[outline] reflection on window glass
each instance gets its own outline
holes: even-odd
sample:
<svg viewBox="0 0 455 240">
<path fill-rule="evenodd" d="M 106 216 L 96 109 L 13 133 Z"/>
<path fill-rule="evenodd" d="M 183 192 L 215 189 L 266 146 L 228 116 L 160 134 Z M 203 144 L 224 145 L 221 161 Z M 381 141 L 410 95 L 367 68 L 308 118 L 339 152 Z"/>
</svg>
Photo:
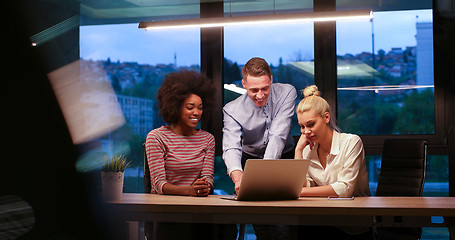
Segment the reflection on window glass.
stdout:
<svg viewBox="0 0 455 240">
<path fill-rule="evenodd" d="M 224 52 L 225 56 L 224 63 L 224 104 L 235 99 L 243 93 L 241 82 L 241 69 L 246 62 L 253 57 L 260 57 L 265 59 L 271 67 L 274 82 L 284 83 L 288 83 L 292 85 L 299 91 L 314 83 L 314 75 L 310 69 L 309 71 L 307 66 L 313 66 L 314 58 L 314 44 L 313 23 L 260 26 L 230 27 L 224 27 Z M 297 117 L 294 115 L 291 132 L 295 136 L 299 136 L 300 132 L 297 121 Z M 298 103 L 304 96 L 299 93 L 295 103 Z"/>
<path fill-rule="evenodd" d="M 432 10 L 413 11 L 376 12 L 372 21 L 337 22 L 337 53 L 338 75 L 337 79 L 338 95 L 338 122 L 342 131 L 365 135 L 412 134 L 434 134 L 434 92 L 433 69 Z"/>
<path fill-rule="evenodd" d="M 121 128 L 111 129 L 108 134 L 99 138 L 84 146 L 87 150 L 87 154 L 102 152 L 109 154 L 126 154 L 127 158 L 133 162 L 133 166 L 125 171 L 124 192 L 143 192 L 143 151 L 142 144 L 148 132 L 165 124 L 159 114 L 156 99 L 156 93 L 166 75 L 180 69 L 192 70 L 200 72 L 200 33 L 199 29 L 169 31 L 149 32 L 137 28 L 138 24 L 119 24 L 115 25 L 80 26 L 80 61 L 81 68 L 88 69 L 92 72 L 102 73 L 101 77 L 109 80 L 115 93 L 111 100 L 118 101 L 126 122 Z"/>
</svg>

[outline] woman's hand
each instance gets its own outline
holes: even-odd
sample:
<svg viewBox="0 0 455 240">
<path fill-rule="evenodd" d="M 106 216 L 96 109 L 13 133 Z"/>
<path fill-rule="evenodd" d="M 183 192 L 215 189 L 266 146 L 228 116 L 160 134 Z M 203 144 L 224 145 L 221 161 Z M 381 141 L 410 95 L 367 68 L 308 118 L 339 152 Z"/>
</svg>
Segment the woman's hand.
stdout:
<svg viewBox="0 0 455 240">
<path fill-rule="evenodd" d="M 310 145 L 310 148 L 312 151 L 314 144 L 311 140 L 307 138 L 305 134 L 301 134 L 301 135 L 295 149 L 296 153 L 298 152 L 302 153 L 303 149 L 308 145 Z"/>
<path fill-rule="evenodd" d="M 211 190 L 211 186 L 209 182 L 206 179 L 206 177 L 204 177 L 197 179 L 190 187 L 190 194 L 191 196 L 204 197 L 208 196 Z"/>
<path fill-rule="evenodd" d="M 295 148 L 295 159 L 303 159 L 302 153 L 304 148 L 308 145 L 310 145 L 310 148 L 312 151 L 314 144 L 311 140 L 307 138 L 305 134 L 301 134 L 301 135 L 297 144 Z"/>
</svg>

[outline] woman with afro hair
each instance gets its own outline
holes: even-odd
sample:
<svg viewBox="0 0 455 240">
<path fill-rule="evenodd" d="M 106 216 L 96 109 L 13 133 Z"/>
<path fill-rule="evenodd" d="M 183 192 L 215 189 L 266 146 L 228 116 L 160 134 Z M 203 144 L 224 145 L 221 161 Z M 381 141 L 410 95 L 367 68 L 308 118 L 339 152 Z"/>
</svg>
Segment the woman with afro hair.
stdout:
<svg viewBox="0 0 455 240">
<path fill-rule="evenodd" d="M 148 133 L 146 141 L 146 150 L 151 179 L 151 193 L 159 194 L 182 195 L 203 197 L 209 194 L 213 186 L 214 157 L 215 141 L 213 135 L 203 130 L 196 128 L 203 115 L 207 116 L 214 104 L 215 91 L 209 79 L 202 75 L 193 71 L 179 71 L 167 75 L 158 92 L 158 101 L 160 113 L 167 125 L 155 129 Z"/>
<path fill-rule="evenodd" d="M 150 172 L 151 194 L 181 195 L 185 196 L 202 197 L 207 197 L 213 188 L 214 180 L 214 162 L 215 140 L 213 135 L 203 130 L 197 128 L 198 124 L 202 117 L 210 116 L 210 111 L 214 106 L 216 92 L 210 80 L 203 75 L 193 71 L 182 71 L 172 73 L 166 76 L 157 96 L 160 112 L 167 126 L 162 126 L 149 132 L 146 139 L 146 154 Z M 180 223 L 156 223 L 154 229 L 155 239 L 178 239 L 182 237 L 186 239 L 235 239 L 237 233 L 235 225 L 186 224 Z M 149 236 L 150 231 L 146 230 Z"/>
</svg>

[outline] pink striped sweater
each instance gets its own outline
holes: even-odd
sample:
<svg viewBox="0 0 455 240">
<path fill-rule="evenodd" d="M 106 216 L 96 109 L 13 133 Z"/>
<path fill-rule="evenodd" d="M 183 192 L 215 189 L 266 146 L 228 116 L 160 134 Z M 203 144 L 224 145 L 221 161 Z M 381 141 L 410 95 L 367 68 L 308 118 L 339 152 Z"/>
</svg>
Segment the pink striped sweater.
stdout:
<svg viewBox="0 0 455 240">
<path fill-rule="evenodd" d="M 194 136 L 184 136 L 176 134 L 163 126 L 148 133 L 146 141 L 146 149 L 147 159 L 149 167 L 152 187 L 151 193 L 163 194 L 163 187 L 165 183 L 169 183 L 182 186 L 189 186 L 198 178 L 205 176 L 213 187 L 214 158 L 215 144 L 215 140 L 213 135 L 203 130 L 199 130 Z"/>
</svg>

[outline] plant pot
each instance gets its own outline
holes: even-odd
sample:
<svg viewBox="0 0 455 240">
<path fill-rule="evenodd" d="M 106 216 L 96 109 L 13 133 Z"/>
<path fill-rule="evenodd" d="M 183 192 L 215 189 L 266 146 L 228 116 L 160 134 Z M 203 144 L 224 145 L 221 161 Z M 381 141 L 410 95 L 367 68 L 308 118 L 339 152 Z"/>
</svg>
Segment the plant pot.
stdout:
<svg viewBox="0 0 455 240">
<path fill-rule="evenodd" d="M 104 200 L 108 201 L 121 200 L 122 196 L 123 188 L 124 176 L 124 172 L 101 172 L 103 196 Z"/>
</svg>

